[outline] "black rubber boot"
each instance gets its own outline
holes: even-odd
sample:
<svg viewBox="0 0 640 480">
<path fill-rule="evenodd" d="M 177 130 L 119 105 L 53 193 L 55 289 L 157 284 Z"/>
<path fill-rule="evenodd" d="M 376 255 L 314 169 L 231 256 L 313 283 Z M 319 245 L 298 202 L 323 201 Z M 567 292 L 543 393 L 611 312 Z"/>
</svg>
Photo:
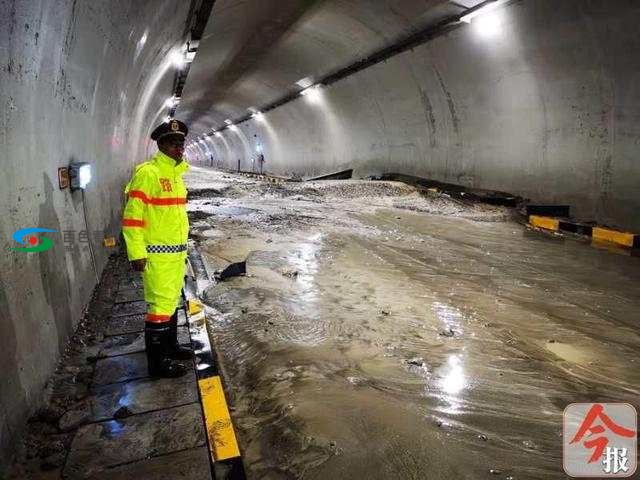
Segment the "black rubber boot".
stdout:
<svg viewBox="0 0 640 480">
<path fill-rule="evenodd" d="M 171 331 L 168 323 L 162 323 L 158 324 L 147 322 L 145 325 L 145 343 L 148 362 L 148 371 L 150 376 L 157 377 L 174 378 L 182 376 L 186 373 L 186 369 L 184 365 L 176 362 L 170 357 L 170 340 Z"/>
<path fill-rule="evenodd" d="M 177 308 L 169 322 L 170 333 L 169 338 L 170 338 L 169 347 L 169 356 L 174 359 L 183 360 L 188 360 L 193 358 L 193 352 L 191 348 L 184 346 L 180 345 L 177 336 Z"/>
</svg>

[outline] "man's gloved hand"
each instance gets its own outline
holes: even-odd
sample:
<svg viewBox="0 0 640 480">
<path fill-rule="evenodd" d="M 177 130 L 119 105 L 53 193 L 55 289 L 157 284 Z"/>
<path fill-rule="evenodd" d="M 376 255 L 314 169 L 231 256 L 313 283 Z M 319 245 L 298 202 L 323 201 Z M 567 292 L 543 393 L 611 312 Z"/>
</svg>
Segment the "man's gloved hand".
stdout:
<svg viewBox="0 0 640 480">
<path fill-rule="evenodd" d="M 139 259 L 130 261 L 130 263 L 134 271 L 140 272 L 144 272 L 146 264 L 147 260 L 146 258 L 141 258 L 143 259 Z"/>
</svg>

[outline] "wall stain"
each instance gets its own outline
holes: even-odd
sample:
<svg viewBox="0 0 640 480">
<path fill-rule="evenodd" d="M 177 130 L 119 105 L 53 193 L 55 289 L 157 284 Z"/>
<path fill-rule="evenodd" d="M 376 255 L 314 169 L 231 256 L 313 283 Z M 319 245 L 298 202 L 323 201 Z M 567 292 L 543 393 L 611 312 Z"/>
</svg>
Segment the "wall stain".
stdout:
<svg viewBox="0 0 640 480">
<path fill-rule="evenodd" d="M 71 299 L 69 277 L 64 260 L 64 247 L 61 242 L 55 239 L 53 248 L 45 252 L 39 253 L 40 267 L 39 271 L 46 300 L 52 311 L 56 326 L 59 351 L 63 351 L 65 343 L 73 329 L 73 324 L 70 305 Z M 47 174 L 43 172 L 43 179 L 45 198 L 43 202 L 39 205 L 38 226 L 42 228 L 47 228 L 60 232 L 60 220 L 53 206 L 53 186 Z M 54 235 L 59 236 L 59 234 L 49 234 Z"/>
<path fill-rule="evenodd" d="M 434 148 L 437 146 L 436 128 L 436 121 L 431 102 L 426 92 L 420 87 L 419 90 L 425 113 L 426 113 L 427 125 L 429 133 L 429 142 L 431 147 Z"/>
<path fill-rule="evenodd" d="M 451 93 L 449 92 L 445 84 L 439 71 L 434 67 L 433 69 L 436 74 L 441 87 L 444 94 L 445 94 L 452 121 L 454 132 L 458 135 L 460 134 L 459 127 L 459 117 L 458 117 Z"/>
</svg>

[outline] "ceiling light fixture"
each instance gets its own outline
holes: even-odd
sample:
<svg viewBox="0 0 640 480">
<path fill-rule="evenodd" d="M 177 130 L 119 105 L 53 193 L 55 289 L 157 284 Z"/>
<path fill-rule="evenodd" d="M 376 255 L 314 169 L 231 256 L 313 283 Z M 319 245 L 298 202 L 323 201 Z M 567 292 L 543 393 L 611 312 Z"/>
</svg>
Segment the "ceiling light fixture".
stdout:
<svg viewBox="0 0 640 480">
<path fill-rule="evenodd" d="M 314 82 L 313 81 L 311 77 L 306 77 L 296 82 L 296 86 L 297 85 L 301 88 L 305 89 L 313 85 Z"/>
<path fill-rule="evenodd" d="M 321 85 L 317 84 L 307 88 L 301 92 L 301 95 L 304 96 L 310 100 L 315 102 L 319 100 L 320 98 L 320 93 Z"/>
<path fill-rule="evenodd" d="M 165 106 L 168 108 L 172 108 L 178 104 L 180 100 L 180 98 L 175 96 L 174 96 L 167 98 L 167 100 L 165 102 Z"/>
<path fill-rule="evenodd" d="M 185 60 L 184 55 L 181 51 L 174 51 L 171 55 L 171 59 L 173 63 L 176 68 L 181 69 L 183 68 L 185 64 Z"/>
<path fill-rule="evenodd" d="M 495 0 L 472 12 L 459 18 L 461 22 L 470 23 L 472 22 L 474 18 L 481 16 L 494 10 L 502 5 L 509 0 Z"/>
</svg>

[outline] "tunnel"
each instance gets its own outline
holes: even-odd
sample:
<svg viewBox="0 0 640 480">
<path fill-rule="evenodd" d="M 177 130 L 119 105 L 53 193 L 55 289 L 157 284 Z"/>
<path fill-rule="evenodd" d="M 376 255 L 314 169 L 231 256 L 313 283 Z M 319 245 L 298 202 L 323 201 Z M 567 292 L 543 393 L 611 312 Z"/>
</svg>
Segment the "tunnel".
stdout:
<svg viewBox="0 0 640 480">
<path fill-rule="evenodd" d="M 17 479 L 485 479 L 635 478 L 637 461 L 637 413 L 639 398 L 640 217 L 640 3 L 623 0 L 0 0 L 0 87 L 4 184 L 0 192 L 5 253 L 0 259 L 0 478 Z M 178 379 L 153 372 L 151 350 L 171 313 L 174 347 L 190 351 Z M 152 291 L 172 276 L 178 281 L 175 305 L 165 312 Z M 135 179 L 159 161 L 167 173 L 146 184 Z M 166 137 L 180 136 L 178 157 L 166 152 Z M 133 250 L 133 238 L 142 242 L 146 265 Z"/>
</svg>

